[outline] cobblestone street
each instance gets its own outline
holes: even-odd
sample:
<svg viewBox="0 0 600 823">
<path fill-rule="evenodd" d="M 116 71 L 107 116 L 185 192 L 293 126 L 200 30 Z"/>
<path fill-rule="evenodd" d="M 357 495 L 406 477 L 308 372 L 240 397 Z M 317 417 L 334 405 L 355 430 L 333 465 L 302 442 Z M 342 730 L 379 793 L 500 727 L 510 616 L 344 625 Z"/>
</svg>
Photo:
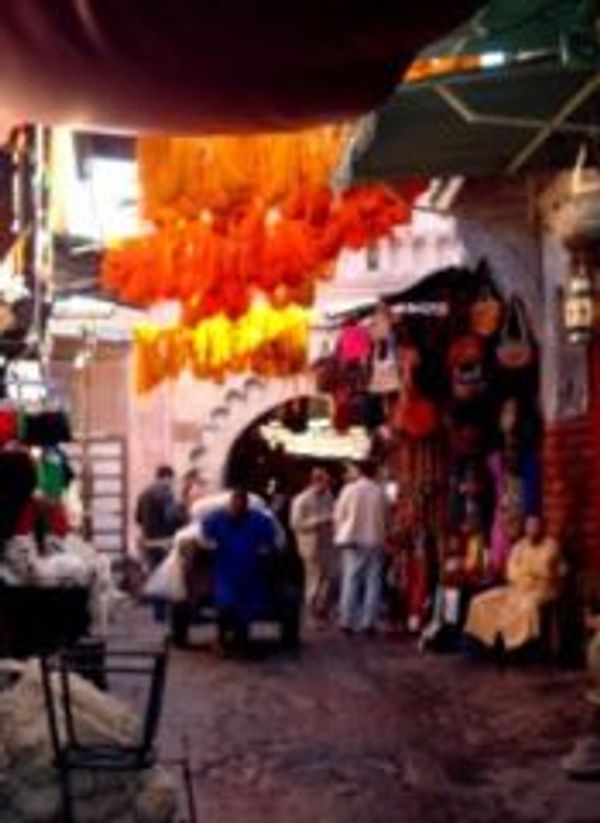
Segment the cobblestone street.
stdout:
<svg viewBox="0 0 600 823">
<path fill-rule="evenodd" d="M 585 717 L 581 673 L 552 672 L 538 668 L 502 670 L 452 657 L 420 655 L 411 641 L 351 639 L 329 632 L 309 635 L 305 649 L 298 658 L 277 655 L 245 663 L 218 660 L 202 641 L 211 639 L 208 630 L 196 630 L 197 648 L 173 652 L 163 724 L 164 755 L 177 755 L 181 734 L 189 734 L 200 819 L 212 823 L 423 823 L 537 823 L 589 823 L 600 820 L 600 784 L 569 782 L 559 768 L 560 757 L 568 750 Z M 129 608 L 119 617 L 116 635 L 152 636 L 147 612 Z"/>
</svg>

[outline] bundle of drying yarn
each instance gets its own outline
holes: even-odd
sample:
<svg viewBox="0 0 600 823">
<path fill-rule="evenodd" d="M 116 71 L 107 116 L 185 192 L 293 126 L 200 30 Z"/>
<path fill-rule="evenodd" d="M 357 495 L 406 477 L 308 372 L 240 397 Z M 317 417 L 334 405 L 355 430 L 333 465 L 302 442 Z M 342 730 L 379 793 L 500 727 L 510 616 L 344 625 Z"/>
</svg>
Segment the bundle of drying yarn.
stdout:
<svg viewBox="0 0 600 823">
<path fill-rule="evenodd" d="M 7 677 L 0 678 L 5 687 L 0 690 L 0 803 L 2 823 L 56 823 L 61 817 L 57 773 L 52 763 L 53 755 L 49 736 L 39 667 L 36 660 L 22 664 L 2 662 L 0 669 L 9 669 L 17 676 L 7 685 Z M 169 775 L 159 767 L 136 774 L 82 772 L 72 775 L 78 822 L 97 823 L 109 820 L 113 823 L 174 823 L 176 811 L 175 790 Z M 126 705 L 76 675 L 70 675 L 75 726 L 82 743 L 133 743 L 139 733 L 139 719 Z M 64 718 L 59 717 L 60 724 L 64 724 Z"/>
</svg>

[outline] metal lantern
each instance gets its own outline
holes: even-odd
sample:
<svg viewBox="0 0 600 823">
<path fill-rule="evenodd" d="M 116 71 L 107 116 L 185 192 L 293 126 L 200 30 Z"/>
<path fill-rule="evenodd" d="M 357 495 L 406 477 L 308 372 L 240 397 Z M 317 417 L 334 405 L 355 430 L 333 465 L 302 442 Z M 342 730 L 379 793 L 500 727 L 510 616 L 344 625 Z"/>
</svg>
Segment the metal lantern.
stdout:
<svg viewBox="0 0 600 823">
<path fill-rule="evenodd" d="M 564 321 L 567 338 L 570 343 L 582 345 L 587 343 L 591 340 L 594 324 L 594 289 L 591 269 L 582 263 L 570 275 L 567 282 L 564 295 Z"/>
</svg>

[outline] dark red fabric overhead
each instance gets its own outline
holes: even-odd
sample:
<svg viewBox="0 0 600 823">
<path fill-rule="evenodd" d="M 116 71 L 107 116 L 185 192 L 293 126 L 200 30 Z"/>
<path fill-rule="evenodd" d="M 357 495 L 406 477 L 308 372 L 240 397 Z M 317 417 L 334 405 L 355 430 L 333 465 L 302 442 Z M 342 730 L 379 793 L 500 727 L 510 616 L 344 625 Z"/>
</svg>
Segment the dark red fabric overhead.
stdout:
<svg viewBox="0 0 600 823">
<path fill-rule="evenodd" d="M 381 102 L 416 51 L 470 15 L 478 0 L 311 0 L 111 0 L 2 0 L 0 16 L 0 107 L 20 117 L 49 123 L 74 122 L 107 128 L 180 132 L 260 130 L 289 127 L 356 115 Z"/>
</svg>

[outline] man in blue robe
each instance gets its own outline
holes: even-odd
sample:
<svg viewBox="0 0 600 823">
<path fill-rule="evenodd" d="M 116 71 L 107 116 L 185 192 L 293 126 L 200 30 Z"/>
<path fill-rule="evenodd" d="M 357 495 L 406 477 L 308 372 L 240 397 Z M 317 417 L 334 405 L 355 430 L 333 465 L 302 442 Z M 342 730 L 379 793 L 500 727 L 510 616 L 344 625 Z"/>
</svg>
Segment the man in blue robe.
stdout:
<svg viewBox="0 0 600 823">
<path fill-rule="evenodd" d="M 247 644 L 249 627 L 252 622 L 263 616 L 268 606 L 268 594 L 261 554 L 277 551 L 277 536 L 273 519 L 266 513 L 249 507 L 248 494 L 242 490 L 237 490 L 232 493 L 228 506 L 215 511 L 206 518 L 203 524 L 204 535 L 215 547 L 215 600 L 218 611 L 219 639 L 223 650 L 243 651 Z"/>
</svg>

